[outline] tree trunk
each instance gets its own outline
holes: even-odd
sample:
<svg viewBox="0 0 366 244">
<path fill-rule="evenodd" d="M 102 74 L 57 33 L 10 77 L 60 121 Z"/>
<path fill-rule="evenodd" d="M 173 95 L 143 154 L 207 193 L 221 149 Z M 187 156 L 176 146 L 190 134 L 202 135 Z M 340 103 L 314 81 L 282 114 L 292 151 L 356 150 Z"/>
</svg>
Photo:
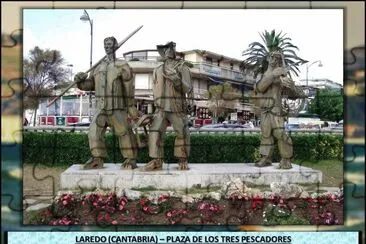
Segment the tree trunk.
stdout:
<svg viewBox="0 0 366 244">
<path fill-rule="evenodd" d="M 36 115 L 37 111 L 37 108 L 35 109 L 34 110 L 33 117 L 34 115 L 33 120 L 33 125 L 36 126 L 36 121 L 37 115 L 36 117 L 37 113 Z"/>
</svg>

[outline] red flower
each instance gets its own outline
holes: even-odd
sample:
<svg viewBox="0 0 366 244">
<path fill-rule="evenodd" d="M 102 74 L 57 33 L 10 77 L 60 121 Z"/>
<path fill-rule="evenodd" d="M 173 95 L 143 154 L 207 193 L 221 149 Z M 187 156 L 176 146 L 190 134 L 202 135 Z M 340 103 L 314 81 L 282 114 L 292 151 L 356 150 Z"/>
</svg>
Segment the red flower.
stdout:
<svg viewBox="0 0 366 244">
<path fill-rule="evenodd" d="M 141 199 L 139 199 L 139 203 L 142 205 L 145 205 L 147 201 L 147 199 L 143 198 Z"/>
<path fill-rule="evenodd" d="M 105 216 L 105 221 L 110 222 L 111 220 L 110 215 L 107 213 Z"/>
</svg>

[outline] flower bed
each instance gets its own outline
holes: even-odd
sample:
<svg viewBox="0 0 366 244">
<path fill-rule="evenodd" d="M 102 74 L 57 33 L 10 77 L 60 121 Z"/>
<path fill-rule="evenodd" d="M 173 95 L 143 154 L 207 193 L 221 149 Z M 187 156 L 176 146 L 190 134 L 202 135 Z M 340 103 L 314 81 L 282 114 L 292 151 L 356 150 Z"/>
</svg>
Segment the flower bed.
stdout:
<svg viewBox="0 0 366 244">
<path fill-rule="evenodd" d="M 208 198 L 190 202 L 182 202 L 181 198 L 163 194 L 155 198 L 142 197 L 135 200 L 128 199 L 125 195 L 118 196 L 114 193 L 103 194 L 91 193 L 86 195 L 66 194 L 59 195 L 50 207 L 39 211 L 25 224 L 48 225 L 116 225 L 139 224 L 174 225 L 178 224 L 185 225 L 301 225 L 328 225 L 343 224 L 343 195 L 327 194 L 305 198 L 291 198 L 285 199 L 275 195 L 265 198 L 260 196 L 246 197 L 235 196 L 218 200 Z"/>
</svg>

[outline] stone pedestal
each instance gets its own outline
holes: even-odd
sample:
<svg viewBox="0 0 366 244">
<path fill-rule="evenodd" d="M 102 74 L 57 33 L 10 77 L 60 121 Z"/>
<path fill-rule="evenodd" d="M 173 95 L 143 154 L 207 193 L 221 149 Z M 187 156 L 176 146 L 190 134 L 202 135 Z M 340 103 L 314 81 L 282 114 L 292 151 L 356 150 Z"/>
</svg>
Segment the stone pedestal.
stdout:
<svg viewBox="0 0 366 244">
<path fill-rule="evenodd" d="M 186 171 L 178 171 L 178 164 L 164 164 L 163 170 L 147 172 L 138 171 L 138 169 L 132 170 L 120 170 L 121 164 L 105 164 L 104 169 L 82 170 L 80 165 L 73 165 L 61 174 L 60 181 L 60 189 L 64 190 L 81 189 L 79 188 L 88 189 L 99 188 L 103 189 L 128 188 L 150 188 L 168 190 L 175 190 L 196 187 L 206 188 L 211 186 L 221 186 L 234 179 L 239 178 L 244 182 L 259 185 L 269 185 L 273 182 L 277 182 L 299 184 L 314 184 L 322 182 L 322 172 L 317 170 L 293 164 L 293 168 L 289 170 L 284 170 L 276 169 L 277 163 L 272 166 L 260 168 L 255 167 L 253 163 L 223 163 L 219 164 L 189 164 L 190 170 Z M 138 164 L 139 168 L 145 164 Z"/>
</svg>

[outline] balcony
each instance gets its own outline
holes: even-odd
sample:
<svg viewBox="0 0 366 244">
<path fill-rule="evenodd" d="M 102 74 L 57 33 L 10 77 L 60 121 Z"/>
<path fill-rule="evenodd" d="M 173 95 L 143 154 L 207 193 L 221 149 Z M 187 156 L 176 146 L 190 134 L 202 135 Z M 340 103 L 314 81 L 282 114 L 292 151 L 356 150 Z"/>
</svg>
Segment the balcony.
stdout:
<svg viewBox="0 0 366 244">
<path fill-rule="evenodd" d="M 246 78 L 246 74 L 240 71 L 229 69 L 231 68 L 221 67 L 207 63 L 201 62 L 196 63 L 192 62 L 193 66 L 191 69 L 192 73 L 201 74 L 221 79 L 234 81 L 244 83 L 244 82 L 252 84 L 254 80 Z M 159 56 L 141 56 L 137 57 L 126 57 L 126 60 L 135 72 L 150 72 L 157 66 L 162 63 Z"/>
<path fill-rule="evenodd" d="M 148 72 L 148 73 L 152 72 L 154 68 L 156 68 L 159 64 L 163 63 L 159 60 L 159 56 L 142 56 L 138 57 L 132 57 L 134 58 L 127 57 L 126 60 L 133 70 L 133 72 L 139 73 L 143 73 Z"/>
<path fill-rule="evenodd" d="M 194 66 L 193 69 L 196 69 L 199 73 L 211 76 L 218 78 L 240 82 L 246 82 L 246 77 L 245 73 L 236 70 L 232 70 L 228 68 L 216 66 L 217 65 L 212 65 L 208 63 L 204 63 L 200 62 L 201 63 L 193 63 Z"/>
</svg>

